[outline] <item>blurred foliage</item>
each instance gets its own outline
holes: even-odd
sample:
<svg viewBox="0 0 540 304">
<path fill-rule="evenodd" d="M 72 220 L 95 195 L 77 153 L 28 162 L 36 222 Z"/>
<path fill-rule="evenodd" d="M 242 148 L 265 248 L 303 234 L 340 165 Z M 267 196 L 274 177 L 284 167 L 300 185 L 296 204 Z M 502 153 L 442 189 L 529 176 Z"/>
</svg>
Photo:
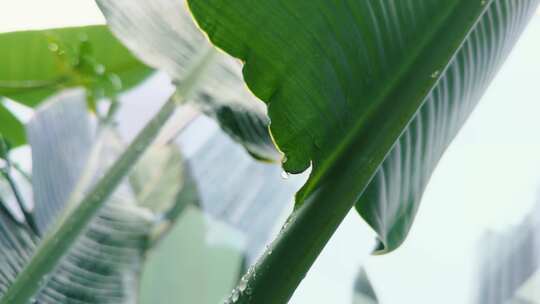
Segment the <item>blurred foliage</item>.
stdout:
<svg viewBox="0 0 540 304">
<path fill-rule="evenodd" d="M 377 296 L 373 288 L 367 273 L 364 268 L 361 268 L 357 275 L 354 286 L 353 299 L 353 304 L 375 304 L 379 303 Z"/>
<path fill-rule="evenodd" d="M 144 267 L 140 287 L 140 304 L 167 303 L 186 303 L 209 304 L 220 303 L 235 284 L 241 270 L 242 254 L 241 249 L 227 244 L 226 238 L 234 238 L 234 234 L 226 233 L 223 225 L 204 217 L 203 213 L 191 207 L 186 210 L 167 234 L 148 254 Z M 220 241 L 213 243 L 209 240 L 209 230 L 220 230 Z"/>
<path fill-rule="evenodd" d="M 35 107 L 47 97 L 60 90 L 72 87 L 83 87 L 87 89 L 88 106 L 95 111 L 96 105 L 96 100 L 106 97 L 114 101 L 118 93 L 133 87 L 149 76 L 152 71 L 129 52 L 110 32 L 106 26 L 93 26 L 78 27 L 32 31 L 25 31 L 0 34 L 0 67 L 0 96 L 4 96 L 30 107 Z M 0 131 L 16 146 L 23 144 L 25 140 L 24 131 L 20 122 L 10 114 L 6 108 L 0 104 L 0 117 L 3 123 L 0 127 Z"/>
</svg>

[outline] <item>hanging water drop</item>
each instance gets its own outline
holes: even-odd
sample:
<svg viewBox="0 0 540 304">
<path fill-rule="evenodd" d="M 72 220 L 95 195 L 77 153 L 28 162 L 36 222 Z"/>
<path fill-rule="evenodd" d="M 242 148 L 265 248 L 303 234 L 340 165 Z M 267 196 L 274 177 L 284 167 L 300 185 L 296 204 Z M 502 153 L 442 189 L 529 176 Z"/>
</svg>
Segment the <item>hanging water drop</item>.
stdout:
<svg viewBox="0 0 540 304">
<path fill-rule="evenodd" d="M 48 279 L 48 276 L 46 275 L 45 274 L 39 282 L 39 286 L 42 286 L 46 284 Z"/>
<path fill-rule="evenodd" d="M 97 64 L 94 68 L 95 73 L 99 75 L 103 75 L 104 74 L 106 69 L 105 70 L 105 66 L 101 64 Z"/>
<path fill-rule="evenodd" d="M 247 286 L 247 282 L 248 282 L 246 278 L 244 276 L 240 281 L 240 282 L 238 286 L 238 288 L 240 292 L 244 292 L 246 290 Z"/>
<path fill-rule="evenodd" d="M 289 178 L 289 173 L 285 172 L 287 171 L 282 171 L 281 176 L 281 178 L 285 180 Z"/>
<path fill-rule="evenodd" d="M 272 253 L 272 251 L 271 246 L 267 245 L 265 248 L 265 252 L 267 255 L 271 255 Z"/>
<path fill-rule="evenodd" d="M 108 74 L 110 75 L 108 76 L 109 80 L 113 86 L 115 90 L 119 90 L 118 91 L 122 89 L 122 81 L 118 75 L 113 73 L 112 74 Z"/>
<path fill-rule="evenodd" d="M 246 276 L 249 277 L 255 278 L 256 277 L 256 273 L 255 268 L 254 266 L 250 266 L 249 268 Z"/>
<path fill-rule="evenodd" d="M 86 33 L 82 33 L 80 34 L 79 35 L 79 41 L 84 42 L 88 41 L 88 35 Z"/>
</svg>

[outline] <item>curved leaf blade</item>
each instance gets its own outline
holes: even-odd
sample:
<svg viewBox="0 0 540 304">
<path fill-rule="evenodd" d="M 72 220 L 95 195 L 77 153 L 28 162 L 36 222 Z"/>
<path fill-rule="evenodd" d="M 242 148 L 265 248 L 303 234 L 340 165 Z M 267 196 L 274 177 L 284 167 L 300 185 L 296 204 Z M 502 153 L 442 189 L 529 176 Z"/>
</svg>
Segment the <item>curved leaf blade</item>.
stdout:
<svg viewBox="0 0 540 304">
<path fill-rule="evenodd" d="M 215 44 L 234 56 L 246 61 L 244 72 L 247 84 L 257 96 L 268 103 L 272 134 L 287 158 L 283 168 L 290 172 L 302 172 L 313 162 L 313 176 L 296 198 L 299 205 L 320 186 L 334 168 L 347 162 L 363 173 L 339 174 L 341 179 L 373 179 L 366 191 L 367 181 L 349 190 L 363 195 L 358 201 L 358 210 L 379 234 L 384 252 L 394 249 L 401 243 L 409 228 L 422 192 L 437 161 L 471 110 L 504 57 L 538 1 L 488 1 L 484 2 L 458 1 L 400 1 L 364 2 L 290 1 L 285 4 L 275 1 L 257 4 L 240 1 L 233 2 L 189 0 L 190 6 L 200 25 Z M 273 27 L 264 26 L 272 20 Z"/>
<path fill-rule="evenodd" d="M 455 0 L 442 2 L 433 0 L 386 1 L 261 1 L 189 0 L 190 7 L 199 24 L 215 45 L 246 62 L 243 71 L 248 86 L 257 96 L 268 104 L 272 136 L 286 156 L 285 169 L 291 173 L 302 172 L 312 163 L 313 169 L 310 179 L 297 196 L 297 208 L 286 228 L 270 249 L 274 254 L 262 258 L 256 266 L 256 275 L 248 276 L 253 292 L 249 295 L 241 295 L 240 303 L 285 303 L 330 237 L 352 206 L 356 205 L 361 214 L 375 230 L 381 243 L 376 252 L 383 253 L 396 249 L 404 240 L 410 228 L 426 184 L 438 160 L 471 111 L 537 6 L 538 1 L 517 1 L 505 0 L 477 1 Z"/>
<path fill-rule="evenodd" d="M 113 32 L 138 56 L 149 65 L 164 70 L 178 82 L 184 77 L 186 72 L 194 62 L 210 45 L 189 16 L 184 0 L 131 1 L 127 0 L 96 0 Z M 235 140 L 245 146 L 249 153 L 262 160 L 277 161 L 281 160 L 281 155 L 276 149 L 268 132 L 269 121 L 264 106 L 246 90 L 242 80 L 240 64 L 224 54 L 218 52 L 215 62 L 209 71 L 200 91 L 193 100 L 200 110 L 217 121 L 224 130 Z"/>
<path fill-rule="evenodd" d="M 353 304 L 375 304 L 379 303 L 378 299 L 367 274 L 364 268 L 361 268 L 357 275 L 354 285 L 353 300 Z"/>
</svg>

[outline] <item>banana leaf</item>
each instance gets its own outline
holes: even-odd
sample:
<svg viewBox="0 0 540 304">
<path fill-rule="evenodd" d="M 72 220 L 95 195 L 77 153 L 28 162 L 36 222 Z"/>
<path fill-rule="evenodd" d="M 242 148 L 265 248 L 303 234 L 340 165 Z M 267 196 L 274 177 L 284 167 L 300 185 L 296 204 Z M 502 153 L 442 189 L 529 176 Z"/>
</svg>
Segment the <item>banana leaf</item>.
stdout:
<svg viewBox="0 0 540 304">
<path fill-rule="evenodd" d="M 538 280 L 540 264 L 540 204 L 537 204 L 526 218 L 520 223 L 504 231 L 489 231 L 479 242 L 480 251 L 479 260 L 480 265 L 478 274 L 479 288 L 476 298 L 476 303 L 523 303 L 537 303 L 540 299 L 540 295 L 537 291 L 540 286 Z"/>
<path fill-rule="evenodd" d="M 284 169 L 291 173 L 299 173 L 312 166 L 311 177 L 296 197 L 296 209 L 283 232 L 270 249 L 273 254 L 260 260 L 254 274 L 248 277 L 250 292 L 239 297 L 239 303 L 285 303 L 348 211 L 354 206 L 378 235 L 379 243 L 375 252 L 382 255 L 399 247 L 405 239 L 418 209 L 422 194 L 438 161 L 475 106 L 538 6 L 538 0 L 492 0 L 480 1 L 458 0 L 445 1 L 427 0 L 395 1 L 311 1 L 187 0 L 190 8 L 200 27 L 216 46 L 244 62 L 243 73 L 246 83 L 253 93 L 267 104 L 272 137 L 285 156 Z"/>
<path fill-rule="evenodd" d="M 152 70 L 143 64 L 115 39 L 105 25 L 90 26 L 30 31 L 13 32 L 0 34 L 0 64 L 2 68 L 0 72 L 0 96 L 8 97 L 27 106 L 34 107 L 53 94 L 67 87 L 85 86 L 94 100 L 104 96 L 110 96 L 129 89 L 133 87 L 149 76 Z M 4 106 L 0 105 L 0 117 L 7 117 L 12 119 L 0 125 L 0 131 L 16 146 L 24 143 L 24 130 L 22 125 L 9 117 L 9 112 Z"/>
<path fill-rule="evenodd" d="M 354 285 L 353 304 L 375 304 L 379 303 L 378 299 L 370 281 L 365 269 L 361 268 L 357 275 Z"/>
</svg>

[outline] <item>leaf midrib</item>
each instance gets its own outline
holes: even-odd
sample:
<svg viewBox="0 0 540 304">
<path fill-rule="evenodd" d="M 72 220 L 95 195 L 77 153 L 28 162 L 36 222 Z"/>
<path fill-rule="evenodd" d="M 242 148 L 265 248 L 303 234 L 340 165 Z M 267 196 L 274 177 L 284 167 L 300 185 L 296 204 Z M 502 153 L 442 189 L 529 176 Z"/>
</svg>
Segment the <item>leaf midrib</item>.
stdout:
<svg viewBox="0 0 540 304">
<path fill-rule="evenodd" d="M 370 105 L 362 119 L 355 122 L 352 127 L 351 131 L 346 133 L 344 139 L 339 141 L 333 152 L 319 162 L 319 166 L 314 170 L 309 181 L 301 192 L 301 196 L 297 197 L 297 204 L 295 208 L 300 207 L 306 197 L 316 189 L 318 182 L 322 180 L 332 169 L 333 165 L 346 153 L 347 149 L 366 128 L 365 127 L 373 117 L 380 115 L 393 105 L 396 102 L 390 97 L 396 94 L 397 89 L 410 74 L 415 74 L 414 69 L 410 69 L 422 59 L 421 55 L 435 42 L 437 35 L 447 26 L 447 21 L 453 17 L 455 12 L 461 9 L 461 6 L 466 6 L 474 1 L 468 0 L 462 0 L 457 2 L 446 11 L 446 13 L 441 15 L 440 21 L 437 26 L 433 28 L 419 46 L 415 49 L 414 54 L 395 75 L 378 95 Z M 437 68 L 437 64 L 433 64 L 433 71 L 440 71 L 437 78 L 432 78 L 429 74 L 425 76 L 431 80 L 426 83 L 426 89 L 420 94 L 423 98 L 418 98 L 415 104 L 410 107 L 416 109 L 412 115 L 408 113 L 402 116 L 404 120 L 398 121 L 396 125 L 402 129 L 397 138 L 406 130 L 406 127 L 426 100 L 426 97 L 446 71 L 456 54 L 460 51 L 463 44 L 469 37 L 471 32 L 475 29 L 477 24 L 494 0 L 488 0 L 482 7 L 479 2 L 475 2 L 482 9 L 472 23 L 473 24 L 462 37 L 459 43 L 452 53 L 445 59 L 444 64 L 441 68 Z M 390 143 L 386 143 L 384 146 L 394 145 L 395 142 L 394 138 Z M 380 149 L 388 151 L 383 158 L 384 160 L 391 149 Z"/>
</svg>

